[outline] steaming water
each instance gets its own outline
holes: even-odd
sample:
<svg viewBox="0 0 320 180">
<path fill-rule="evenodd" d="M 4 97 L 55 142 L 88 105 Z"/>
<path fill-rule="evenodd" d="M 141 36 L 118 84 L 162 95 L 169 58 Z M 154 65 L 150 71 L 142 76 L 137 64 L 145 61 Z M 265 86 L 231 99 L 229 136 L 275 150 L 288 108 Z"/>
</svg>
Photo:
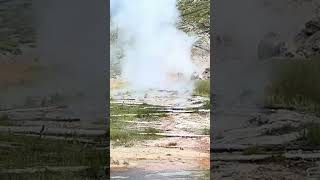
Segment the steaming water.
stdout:
<svg viewBox="0 0 320 180">
<path fill-rule="evenodd" d="M 129 83 L 131 88 L 141 92 L 150 89 L 161 89 L 179 91 L 191 90 L 193 86 L 191 79 L 192 73 L 195 72 L 195 67 L 191 60 L 191 48 L 196 39 L 177 29 L 176 25 L 179 20 L 179 12 L 176 6 L 176 0 L 111 0 L 111 30 L 116 29 L 118 33 L 116 43 L 123 52 L 123 57 L 121 60 L 121 78 Z M 178 79 L 176 74 L 180 74 Z"/>
</svg>

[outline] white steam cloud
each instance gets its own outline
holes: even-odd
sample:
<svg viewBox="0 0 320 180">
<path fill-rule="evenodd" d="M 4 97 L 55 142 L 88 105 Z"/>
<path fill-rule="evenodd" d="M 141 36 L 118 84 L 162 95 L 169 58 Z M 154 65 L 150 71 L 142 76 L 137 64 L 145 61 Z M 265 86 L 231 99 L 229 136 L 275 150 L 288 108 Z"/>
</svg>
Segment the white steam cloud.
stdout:
<svg viewBox="0 0 320 180">
<path fill-rule="evenodd" d="M 123 51 L 124 56 L 121 62 L 121 77 L 130 84 L 132 88 L 141 90 L 152 89 L 175 90 L 190 90 L 192 87 L 191 75 L 195 72 L 195 67 L 191 60 L 191 48 L 196 39 L 177 29 L 177 24 L 180 14 L 176 5 L 176 0 L 111 0 L 111 28 L 117 29 L 117 44 Z"/>
</svg>

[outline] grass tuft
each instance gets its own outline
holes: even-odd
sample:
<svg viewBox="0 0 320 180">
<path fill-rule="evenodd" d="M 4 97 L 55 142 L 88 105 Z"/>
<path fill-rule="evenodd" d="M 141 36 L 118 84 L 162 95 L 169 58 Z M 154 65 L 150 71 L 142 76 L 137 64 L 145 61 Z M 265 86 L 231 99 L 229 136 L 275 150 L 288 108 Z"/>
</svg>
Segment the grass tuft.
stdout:
<svg viewBox="0 0 320 180">
<path fill-rule="evenodd" d="M 210 95 L 210 81 L 208 80 L 199 80 L 195 82 L 195 87 L 193 93 L 193 95 L 198 96 L 202 96 L 209 97 Z"/>
<path fill-rule="evenodd" d="M 241 153 L 244 155 L 248 155 L 261 154 L 265 154 L 266 152 L 261 148 L 254 146 L 252 147 L 250 147 L 246 149 Z"/>
<path fill-rule="evenodd" d="M 266 88 L 265 106 L 273 108 L 281 108 L 290 109 L 309 112 L 314 113 L 320 116 L 320 98 L 319 94 L 320 90 L 320 61 L 319 57 L 310 59 L 290 60 L 284 60 L 273 65 L 273 75 L 271 84 Z"/>
<path fill-rule="evenodd" d="M 304 141 L 307 145 L 315 146 L 319 146 L 320 144 L 320 124 L 312 122 L 306 124 L 304 129 L 303 132 L 301 132 L 299 139 Z"/>
</svg>

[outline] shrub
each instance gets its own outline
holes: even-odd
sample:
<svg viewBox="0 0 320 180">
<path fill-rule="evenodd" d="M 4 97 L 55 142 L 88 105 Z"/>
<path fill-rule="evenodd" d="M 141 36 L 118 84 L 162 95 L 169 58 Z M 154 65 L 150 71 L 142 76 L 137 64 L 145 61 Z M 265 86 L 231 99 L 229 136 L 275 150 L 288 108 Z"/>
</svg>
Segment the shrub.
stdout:
<svg viewBox="0 0 320 180">
<path fill-rule="evenodd" d="M 320 90 L 320 62 L 318 58 L 314 58 L 312 59 L 288 60 L 284 60 L 276 64 L 274 64 L 272 69 L 273 71 L 271 84 L 267 87 L 266 92 L 267 94 L 265 104 L 267 106 L 273 107 L 288 108 L 312 112 L 319 114 L 320 112 L 320 98 L 319 94 Z"/>
<path fill-rule="evenodd" d="M 208 80 L 198 80 L 200 81 L 196 81 L 194 90 L 193 94 L 199 96 L 210 96 L 210 81 Z"/>
</svg>

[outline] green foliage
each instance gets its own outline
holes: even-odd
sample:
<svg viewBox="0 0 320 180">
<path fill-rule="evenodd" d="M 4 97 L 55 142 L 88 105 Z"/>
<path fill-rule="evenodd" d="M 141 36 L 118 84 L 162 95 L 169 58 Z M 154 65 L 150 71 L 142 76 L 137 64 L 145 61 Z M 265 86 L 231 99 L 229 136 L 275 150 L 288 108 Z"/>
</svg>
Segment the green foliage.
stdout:
<svg viewBox="0 0 320 180">
<path fill-rule="evenodd" d="M 204 31 L 209 31 L 210 29 L 210 0 L 179 0 L 178 3 L 178 9 L 180 10 L 183 23 L 196 26 L 196 28 L 197 28 Z"/>
<path fill-rule="evenodd" d="M 133 143 L 131 142 L 137 141 L 157 138 L 158 136 L 154 134 L 161 132 L 160 130 L 154 128 L 138 129 L 133 129 L 132 126 L 135 122 L 143 118 L 145 121 L 149 121 L 156 120 L 156 117 L 152 116 L 152 113 L 156 113 L 158 109 L 157 107 L 153 108 L 147 108 L 151 106 L 145 104 L 141 105 L 136 105 L 130 106 L 115 104 L 111 104 L 110 111 L 111 115 L 138 114 L 135 116 L 111 116 L 110 123 L 110 140 L 116 145 L 129 145 Z M 141 134 L 145 132 L 147 134 Z"/>
<path fill-rule="evenodd" d="M 119 104 L 111 104 L 110 111 L 112 115 L 130 114 L 137 114 L 142 117 L 142 116 L 149 115 L 153 113 L 157 113 L 160 108 L 161 107 L 156 107 L 152 108 L 152 106 L 144 104 L 140 105 L 134 105 L 130 106 Z"/>
<path fill-rule="evenodd" d="M 205 102 L 204 100 L 204 103 L 202 107 L 205 109 L 211 109 L 211 104 L 210 100 L 206 100 Z"/>
<path fill-rule="evenodd" d="M 8 126 L 13 125 L 13 124 L 8 115 L 9 114 L 4 113 L 2 114 L 0 114 L 0 126 Z"/>
<path fill-rule="evenodd" d="M 43 171 L 45 172 L 33 173 L 14 174 L 1 174 L 0 177 L 1 180 L 86 180 L 87 178 L 81 176 L 81 175 L 74 173 L 67 172 L 65 173 L 58 173 L 47 171 Z"/>
<path fill-rule="evenodd" d="M 150 134 L 154 134 L 162 132 L 158 129 L 153 128 L 149 127 L 145 129 L 144 132 Z"/>
<path fill-rule="evenodd" d="M 311 112 L 319 114 L 320 112 L 320 98 L 319 94 L 320 90 L 320 63 L 319 58 L 312 58 L 314 59 L 303 60 L 284 60 L 273 65 L 273 74 L 272 81 L 270 85 L 266 90 L 266 100 L 265 102 L 266 106 L 271 107 L 285 108 L 294 109 L 298 110 Z"/>
<path fill-rule="evenodd" d="M 265 134 L 263 135 L 269 135 L 273 136 L 278 135 L 288 134 L 294 132 L 295 132 L 300 129 L 300 127 L 296 127 L 289 124 L 284 124 L 286 125 L 283 125 L 277 128 L 269 129 L 263 133 Z"/>
<path fill-rule="evenodd" d="M 205 128 L 202 130 L 202 134 L 205 135 L 210 135 L 210 129 L 209 128 Z"/>
<path fill-rule="evenodd" d="M 120 128 L 115 128 L 111 123 L 110 136 L 110 140 L 114 142 L 114 145 L 129 145 L 136 141 L 146 140 L 155 139 L 159 137 L 154 133 L 158 133 L 161 131 L 153 128 L 148 128 L 143 131 L 137 130 L 129 129 L 129 127 L 124 125 Z M 142 133 L 148 133 L 146 134 L 140 134 Z"/>
<path fill-rule="evenodd" d="M 301 132 L 299 139 L 304 141 L 307 145 L 315 146 L 319 146 L 320 144 L 320 124 L 312 122 L 306 124 L 304 129 L 303 132 Z"/>
<path fill-rule="evenodd" d="M 88 144 L 86 145 L 76 141 L 54 140 L 43 139 L 38 137 L 31 137 L 6 133 L 0 133 L 0 141 L 15 145 L 18 147 L 9 149 L 1 147 L 0 150 L 0 169 L 23 168 L 39 166 L 37 167 L 46 166 L 87 166 L 89 167 L 88 171 L 80 174 L 72 174 L 80 179 L 81 176 L 88 177 L 97 176 L 100 172 L 100 170 L 105 163 L 105 154 L 104 150 L 99 150 L 93 145 Z M 42 179 L 39 177 L 49 177 L 45 179 L 67 179 L 72 176 L 70 173 L 65 173 L 41 172 L 42 173 L 29 174 L 26 179 Z M 5 179 L 10 175 L 0 174 L 1 179 Z M 17 175 L 17 180 L 21 176 Z M 20 153 L 20 157 L 16 155 Z"/>
<path fill-rule="evenodd" d="M 9 118 L 8 114 L 4 113 L 5 114 L 0 114 L 0 121 L 10 120 L 9 119 Z"/>
<path fill-rule="evenodd" d="M 266 154 L 266 152 L 261 148 L 254 146 L 252 147 L 246 148 L 242 153 L 243 155 L 247 155 L 262 154 Z"/>
<path fill-rule="evenodd" d="M 199 80 L 195 82 L 195 87 L 193 93 L 193 95 L 202 96 L 206 96 L 206 97 L 210 96 L 210 81 L 208 80 Z"/>
</svg>

